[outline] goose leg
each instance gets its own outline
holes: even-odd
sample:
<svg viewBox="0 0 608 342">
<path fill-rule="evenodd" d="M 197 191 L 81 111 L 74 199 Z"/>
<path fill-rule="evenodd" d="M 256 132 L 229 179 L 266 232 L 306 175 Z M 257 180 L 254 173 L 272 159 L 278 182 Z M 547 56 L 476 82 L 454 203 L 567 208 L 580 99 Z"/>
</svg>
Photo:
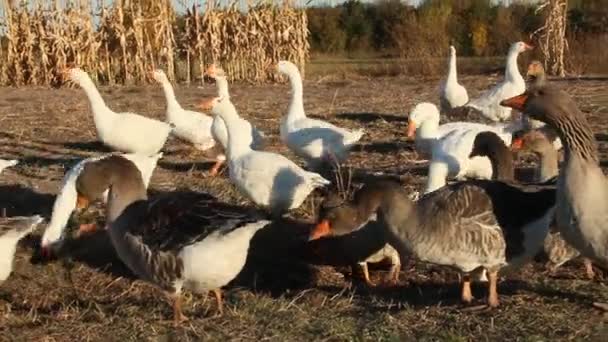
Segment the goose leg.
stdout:
<svg viewBox="0 0 608 342">
<path fill-rule="evenodd" d="M 587 258 L 585 258 L 583 259 L 587 277 L 588 277 L 588 279 L 592 280 L 595 278 L 595 274 L 591 260 Z"/>
<path fill-rule="evenodd" d="M 401 267 L 401 265 L 399 257 L 397 255 L 397 257 L 392 263 L 389 273 L 385 282 L 388 285 L 395 285 L 398 283 L 399 279 L 399 275 Z"/>
<path fill-rule="evenodd" d="M 174 319 L 174 325 L 177 326 L 184 322 L 188 320 L 188 317 L 187 317 L 183 314 L 182 309 L 181 293 L 172 293 L 167 295 L 172 299 L 173 303 Z"/>
<path fill-rule="evenodd" d="M 76 234 L 79 237 L 85 235 L 87 235 L 93 233 L 99 229 L 95 223 L 89 223 L 87 224 L 82 224 L 80 225 Z"/>
<path fill-rule="evenodd" d="M 370 280 L 369 272 L 368 268 L 367 263 L 363 262 L 358 264 L 363 273 L 364 280 L 367 286 L 371 287 L 375 287 L 377 285 Z"/>
<path fill-rule="evenodd" d="M 218 175 L 221 168 L 221 167 L 225 161 L 225 159 L 217 159 L 216 162 L 211 169 L 209 173 L 210 176 L 214 177 Z"/>
<path fill-rule="evenodd" d="M 223 305 L 222 294 L 220 289 L 216 289 L 212 290 L 216 298 L 217 306 L 217 316 L 222 316 L 223 314 Z"/>
<path fill-rule="evenodd" d="M 498 307 L 499 303 L 499 300 L 497 290 L 497 285 L 498 271 L 494 270 L 492 271 L 488 271 L 489 284 L 488 305 L 493 308 Z"/>
<path fill-rule="evenodd" d="M 461 298 L 464 303 L 469 304 L 471 303 L 474 298 L 472 294 L 471 287 L 471 281 L 470 276 L 471 275 L 468 274 L 464 275 L 462 281 L 462 285 Z"/>
</svg>

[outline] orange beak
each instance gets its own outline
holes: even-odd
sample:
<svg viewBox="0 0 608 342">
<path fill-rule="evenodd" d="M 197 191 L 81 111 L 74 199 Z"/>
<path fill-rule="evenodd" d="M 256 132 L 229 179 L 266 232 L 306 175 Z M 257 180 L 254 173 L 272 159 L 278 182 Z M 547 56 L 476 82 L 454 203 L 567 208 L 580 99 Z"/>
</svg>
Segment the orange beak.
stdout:
<svg viewBox="0 0 608 342">
<path fill-rule="evenodd" d="M 534 46 L 530 45 L 531 44 L 524 43 L 524 49 L 526 50 L 530 50 L 534 49 Z"/>
<path fill-rule="evenodd" d="M 412 140 L 415 139 L 416 133 L 416 129 L 415 122 L 412 120 L 408 120 L 407 134 L 407 138 Z"/>
<path fill-rule="evenodd" d="M 323 220 L 318 224 L 317 224 L 310 234 L 309 239 L 309 241 L 312 241 L 328 235 L 331 233 L 331 229 L 330 224 L 328 220 Z"/>
<path fill-rule="evenodd" d="M 85 209 L 89 206 L 89 202 L 88 198 L 79 194 L 77 196 L 76 208 L 80 210 Z"/>
<path fill-rule="evenodd" d="M 501 106 L 510 107 L 518 110 L 523 111 L 524 109 L 525 104 L 528 98 L 528 94 L 523 94 L 501 101 L 500 104 Z"/>
<path fill-rule="evenodd" d="M 517 151 L 522 149 L 523 147 L 523 139 L 521 138 L 517 138 L 511 142 L 511 148 L 513 151 Z"/>
<path fill-rule="evenodd" d="M 200 103 L 199 106 L 200 109 L 205 110 L 207 111 L 212 109 L 213 105 L 213 99 L 209 99 Z"/>
<path fill-rule="evenodd" d="M 213 78 L 216 76 L 216 68 L 215 64 L 212 64 L 206 69 L 205 74 L 206 75 Z"/>
</svg>

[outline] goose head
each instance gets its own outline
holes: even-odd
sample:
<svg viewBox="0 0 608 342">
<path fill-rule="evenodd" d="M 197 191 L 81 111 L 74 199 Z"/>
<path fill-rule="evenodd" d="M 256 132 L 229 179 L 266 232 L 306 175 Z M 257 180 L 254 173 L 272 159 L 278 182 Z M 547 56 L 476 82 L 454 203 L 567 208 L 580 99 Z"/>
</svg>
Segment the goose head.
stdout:
<svg viewBox="0 0 608 342">
<path fill-rule="evenodd" d="M 354 228 L 356 217 L 353 212 L 354 210 L 344 198 L 335 193 L 331 193 L 325 198 L 320 207 L 318 215 L 318 223 L 310 233 L 309 240 L 315 240 L 324 237 L 345 235 L 351 232 Z"/>
<path fill-rule="evenodd" d="M 168 82 L 168 79 L 164 71 L 159 69 L 158 69 L 151 72 L 151 77 L 155 80 L 160 83 L 163 83 Z"/>
<path fill-rule="evenodd" d="M 543 153 L 549 150 L 553 150 L 553 146 L 548 137 L 539 130 L 532 130 L 518 137 L 514 138 L 511 144 L 511 149 L 514 151 L 529 151 L 534 153 L 539 154 Z"/>
<path fill-rule="evenodd" d="M 546 86 L 533 87 L 520 95 L 501 101 L 500 105 L 516 109 L 534 119 L 542 121 L 546 123 L 553 123 L 561 117 L 571 117 L 576 115 L 580 112 L 573 99 L 564 91 L 556 87 L 544 85 Z"/>
<path fill-rule="evenodd" d="M 218 96 L 203 101 L 199 104 L 199 108 L 205 111 L 208 111 L 215 115 L 223 116 L 222 115 L 230 105 L 230 100 L 223 96 Z"/>
<path fill-rule="evenodd" d="M 349 234 L 357 230 L 367 224 L 368 222 L 376 220 L 376 212 L 383 202 L 390 202 L 393 195 L 396 189 L 400 189 L 400 185 L 398 182 L 385 180 L 375 180 L 366 184 L 354 193 L 352 201 L 336 193 L 331 193 L 325 198 L 320 207 L 318 215 L 317 224 L 311 232 L 309 236 L 309 240 L 315 240 L 327 236 L 340 236 Z"/>
<path fill-rule="evenodd" d="M 449 48 L 450 54 L 450 56 L 455 56 L 456 54 L 456 50 L 454 46 L 452 45 L 451 44 Z"/>
<path fill-rule="evenodd" d="M 73 81 L 71 82 L 79 83 L 84 80 L 85 80 L 89 79 L 89 75 L 84 71 L 81 69 L 77 67 L 68 67 L 61 70 L 61 74 L 64 80 Z"/>
<path fill-rule="evenodd" d="M 286 75 L 299 74 L 299 70 L 296 65 L 289 61 L 282 60 L 278 62 L 276 66 L 276 70 L 280 73 Z"/>
<path fill-rule="evenodd" d="M 414 139 L 416 134 L 416 130 L 425 122 L 435 121 L 439 124 L 439 116 L 440 116 L 438 108 L 434 104 L 426 102 L 422 102 L 424 103 L 417 104 L 414 108 L 410 113 L 408 119 L 407 137 L 410 139 Z"/>
<path fill-rule="evenodd" d="M 528 66 L 527 72 L 526 75 L 529 76 L 537 77 L 540 75 L 544 75 L 545 73 L 544 68 L 541 62 L 537 60 L 533 60 Z"/>
<path fill-rule="evenodd" d="M 534 47 L 522 41 L 518 41 L 520 42 L 513 43 L 510 48 L 509 53 L 514 53 L 518 54 L 526 51 L 534 49 Z"/>
<path fill-rule="evenodd" d="M 215 64 L 211 64 L 205 71 L 205 75 L 215 79 L 220 78 L 224 78 L 227 76 L 226 75 L 223 69 L 219 67 Z"/>
</svg>

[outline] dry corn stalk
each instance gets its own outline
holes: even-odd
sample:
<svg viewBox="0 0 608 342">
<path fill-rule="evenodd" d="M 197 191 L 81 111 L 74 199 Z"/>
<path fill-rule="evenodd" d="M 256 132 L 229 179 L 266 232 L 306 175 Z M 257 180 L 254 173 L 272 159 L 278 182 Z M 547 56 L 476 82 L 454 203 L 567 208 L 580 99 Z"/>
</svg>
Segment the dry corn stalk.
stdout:
<svg viewBox="0 0 608 342">
<path fill-rule="evenodd" d="M 0 25 L 5 26 L 5 42 L 0 47 L 0 85 L 39 85 L 52 86 L 60 83 L 60 70 L 71 64 L 77 65 L 89 72 L 98 82 L 108 84 L 142 83 L 148 81 L 147 70 L 154 68 L 164 68 L 170 79 L 191 81 L 191 75 L 201 74 L 204 66 L 213 63 L 220 63 L 232 79 L 260 82 L 273 79 L 277 76 L 266 68 L 280 59 L 286 59 L 296 63 L 303 72 L 309 49 L 306 11 L 294 8 L 288 4 L 250 4 L 247 12 L 240 11 L 235 3 L 222 9 L 211 1 L 202 9 L 194 3 L 182 18 L 184 24 L 179 23 L 171 0 L 94 0 L 48 1 L 38 0 L 23 2 L 1 0 L 5 15 L 0 18 Z M 181 78 L 176 71 L 185 71 Z M 180 70 L 179 66 L 185 64 L 185 70 Z"/>
</svg>

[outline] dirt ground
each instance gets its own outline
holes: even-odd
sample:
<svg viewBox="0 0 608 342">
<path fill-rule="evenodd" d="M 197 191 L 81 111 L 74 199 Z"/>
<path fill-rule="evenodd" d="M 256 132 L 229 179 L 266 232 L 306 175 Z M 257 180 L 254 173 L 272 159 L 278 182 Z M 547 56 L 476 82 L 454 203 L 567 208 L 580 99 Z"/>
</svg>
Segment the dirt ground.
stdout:
<svg viewBox="0 0 608 342">
<path fill-rule="evenodd" d="M 266 247 L 252 246 L 253 250 L 279 251 L 274 257 L 250 262 L 241 276 L 226 289 L 226 313 L 221 317 L 214 317 L 215 303 L 211 298 L 187 295 L 185 312 L 191 320 L 177 329 L 171 325 L 172 310 L 159 291 L 133 278 L 114 257 L 103 235 L 73 243 L 74 252 L 68 259 L 40 264 L 32 256 L 42 231 L 38 231 L 24 240 L 17 254 L 15 272 L 0 288 L 0 341 L 78 341 L 277 340 L 510 340 L 605 340 L 608 335 L 607 318 L 591 306 L 592 301 L 608 301 L 607 283 L 603 275 L 592 281 L 586 280 L 580 260 L 572 261 L 551 274 L 540 264 L 527 265 L 521 272 L 503 278 L 499 286 L 501 305 L 498 309 L 469 312 L 459 303 L 458 277 L 452 270 L 413 261 L 403 267 L 398 286 L 371 288 L 352 280 L 349 267 L 311 265 L 297 260 L 290 244 L 275 243 L 279 237 L 294 241 L 306 234 L 317 201 L 310 199 L 292 215 L 302 221 L 280 231 L 266 234 Z M 64 172 L 81 159 L 108 151 L 97 142 L 92 117 L 86 97 L 80 89 L 4 89 L 0 90 L 0 158 L 19 158 L 22 163 L 0 175 L 0 205 L 9 216 L 40 213 L 48 218 Z M 366 134 L 348 162 L 357 179 L 377 173 L 401 180 L 408 189 L 419 189 L 425 180 L 426 164 L 414 164 L 413 144 L 405 139 L 407 111 L 420 101 L 438 102 L 438 81 L 406 78 L 348 79 L 326 78 L 305 82 L 305 107 L 309 115 L 324 118 L 340 126 L 366 129 Z M 248 203 L 223 176 L 211 179 L 205 176 L 214 158 L 203 154 L 191 155 L 188 146 L 171 138 L 151 182 L 150 190 L 154 192 L 185 188 L 210 192 L 232 203 Z M 295 158 L 278 139 L 280 116 L 288 110 L 289 90 L 286 84 L 261 86 L 234 84 L 231 88 L 232 98 L 243 117 L 249 119 L 269 136 L 267 149 Z M 602 157 L 602 165 L 607 166 L 608 138 L 608 84 L 606 80 L 570 80 L 558 82 L 574 96 L 594 127 Z M 111 108 L 117 111 L 132 111 L 156 118 L 164 118 L 165 102 L 160 86 L 103 88 L 101 93 Z M 178 87 L 176 92 L 183 107 L 190 108 L 215 92 L 215 85 L 208 84 L 203 87 Z M 496 81 L 496 77 L 461 77 L 473 97 Z M 372 269 L 372 279 L 380 284 L 388 268 L 380 264 Z M 481 304 L 487 293 L 484 284 L 478 284 L 472 289 Z M 340 248 L 328 248 L 339 254 Z"/>
</svg>

